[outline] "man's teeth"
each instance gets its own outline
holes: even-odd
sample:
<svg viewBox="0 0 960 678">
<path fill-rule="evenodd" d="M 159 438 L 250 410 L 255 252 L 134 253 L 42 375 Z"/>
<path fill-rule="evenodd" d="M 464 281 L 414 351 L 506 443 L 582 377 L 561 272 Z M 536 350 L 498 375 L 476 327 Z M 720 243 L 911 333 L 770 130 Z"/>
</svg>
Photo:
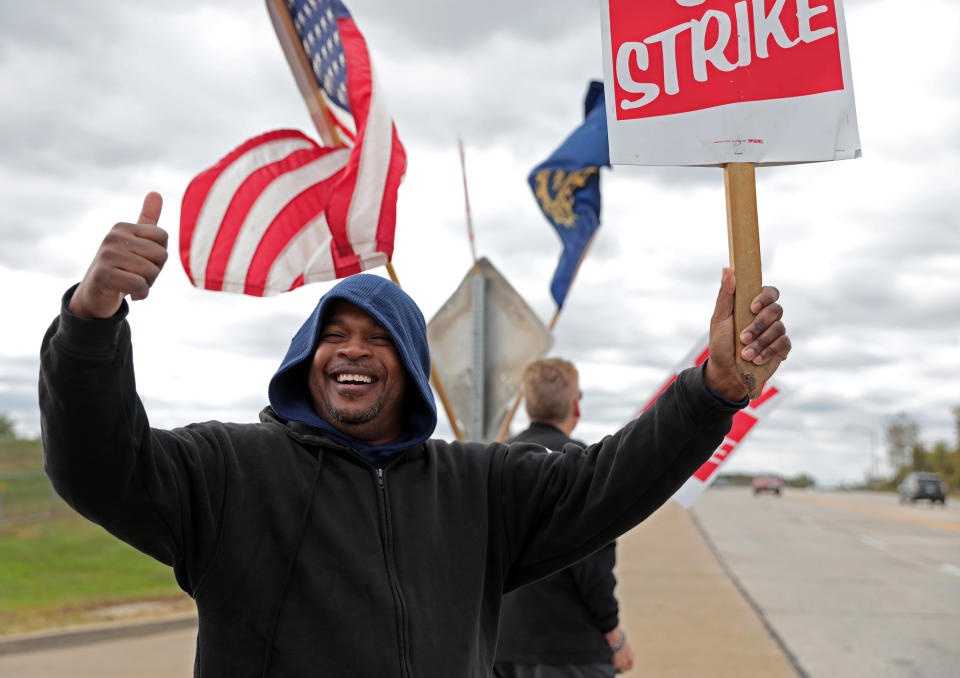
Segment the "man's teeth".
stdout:
<svg viewBox="0 0 960 678">
<path fill-rule="evenodd" d="M 364 375 L 354 374 L 341 374 L 336 376 L 338 383 L 356 382 L 361 383 L 373 383 L 373 378 Z"/>
</svg>

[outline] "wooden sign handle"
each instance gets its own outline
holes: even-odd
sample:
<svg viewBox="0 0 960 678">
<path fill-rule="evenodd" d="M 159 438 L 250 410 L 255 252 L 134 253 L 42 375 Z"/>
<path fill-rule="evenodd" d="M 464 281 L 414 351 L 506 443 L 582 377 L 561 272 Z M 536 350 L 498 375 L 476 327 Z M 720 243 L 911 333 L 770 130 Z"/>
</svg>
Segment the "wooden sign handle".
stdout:
<svg viewBox="0 0 960 678">
<path fill-rule="evenodd" d="M 737 371 L 751 399 L 759 398 L 765 381 L 769 375 L 766 367 L 756 365 L 741 358 L 741 352 L 744 347 L 738 335 L 753 321 L 755 315 L 750 309 L 751 302 L 761 291 L 762 283 L 755 173 L 754 163 L 728 163 L 723 166 L 727 213 L 729 256 L 730 265 L 736 276 L 735 308 L 734 313 L 737 338 L 736 363 Z"/>
</svg>

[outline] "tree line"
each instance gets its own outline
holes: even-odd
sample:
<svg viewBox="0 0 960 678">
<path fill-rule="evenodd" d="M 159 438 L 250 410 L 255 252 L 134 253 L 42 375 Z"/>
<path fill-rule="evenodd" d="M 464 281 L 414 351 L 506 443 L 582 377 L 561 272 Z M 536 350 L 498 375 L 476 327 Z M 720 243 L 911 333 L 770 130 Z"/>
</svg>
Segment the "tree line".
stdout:
<svg viewBox="0 0 960 678">
<path fill-rule="evenodd" d="M 917 423 L 906 414 L 901 413 L 886 427 L 887 452 L 889 461 L 894 470 L 894 474 L 888 481 L 889 486 L 896 487 L 908 473 L 915 471 L 937 472 L 952 490 L 960 489 L 960 407 L 954 407 L 952 411 L 955 425 L 955 434 L 953 444 L 940 440 L 929 446 L 920 440 L 920 429 Z"/>
<path fill-rule="evenodd" d="M 13 441 L 18 439 L 13 421 L 4 414 L 0 414 L 0 441 Z"/>
</svg>

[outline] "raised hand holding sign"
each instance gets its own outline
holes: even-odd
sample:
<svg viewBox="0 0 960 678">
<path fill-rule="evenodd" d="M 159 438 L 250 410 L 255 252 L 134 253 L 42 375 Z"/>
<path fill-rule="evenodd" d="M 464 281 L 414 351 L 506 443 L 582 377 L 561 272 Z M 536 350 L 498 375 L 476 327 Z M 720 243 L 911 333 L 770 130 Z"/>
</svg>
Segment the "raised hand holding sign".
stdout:
<svg viewBox="0 0 960 678">
<path fill-rule="evenodd" d="M 741 328 L 735 321 L 735 295 L 739 282 L 730 268 L 724 268 L 716 305 L 710 322 L 709 344 L 709 360 L 706 366 L 705 381 L 710 388 L 731 401 L 739 401 L 749 394 L 752 399 L 758 398 L 764 382 L 772 375 L 791 350 L 791 343 L 782 320 L 783 309 L 777 302 L 780 292 L 774 287 L 763 287 L 755 294 L 749 297 L 742 292 L 736 295 L 737 300 L 747 298 L 747 311 L 752 314 L 751 321 Z M 744 378 L 745 370 L 756 377 L 757 394 Z"/>
<path fill-rule="evenodd" d="M 151 192 L 145 197 L 140 216 L 135 224 L 122 222 L 114 225 L 104 239 L 84 277 L 71 298 L 68 310 L 75 315 L 87 318 L 107 318 L 115 314 L 128 293 L 133 300 L 145 299 L 167 259 L 167 233 L 157 225 L 162 208 L 162 198 L 157 192 Z"/>
</svg>

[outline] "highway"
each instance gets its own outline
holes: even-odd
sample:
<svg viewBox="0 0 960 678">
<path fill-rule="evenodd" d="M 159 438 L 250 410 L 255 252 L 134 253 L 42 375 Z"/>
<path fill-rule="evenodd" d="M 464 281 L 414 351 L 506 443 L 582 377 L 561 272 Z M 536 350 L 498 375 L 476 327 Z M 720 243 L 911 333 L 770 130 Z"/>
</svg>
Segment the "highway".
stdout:
<svg viewBox="0 0 960 678">
<path fill-rule="evenodd" d="M 860 677 L 948 678 L 960 676 L 960 503 L 954 500 L 944 508 L 927 504 L 899 505 L 895 494 L 819 492 L 786 489 L 782 497 L 764 494 L 754 498 L 746 487 L 706 491 L 694 507 L 694 516 L 732 575 L 809 678 Z"/>
</svg>

